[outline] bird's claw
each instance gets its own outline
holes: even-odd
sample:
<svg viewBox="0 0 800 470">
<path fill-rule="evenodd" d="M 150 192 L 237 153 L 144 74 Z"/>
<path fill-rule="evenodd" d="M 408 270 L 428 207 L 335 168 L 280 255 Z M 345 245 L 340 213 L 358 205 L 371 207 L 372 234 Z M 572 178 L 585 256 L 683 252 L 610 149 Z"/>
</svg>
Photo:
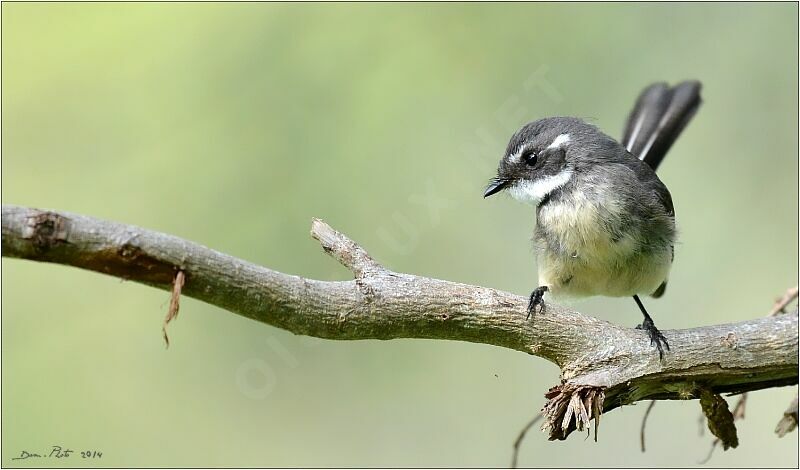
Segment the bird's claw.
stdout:
<svg viewBox="0 0 800 470">
<path fill-rule="evenodd" d="M 663 359 L 665 346 L 667 350 L 671 350 L 665 337 L 656 327 L 652 319 L 646 318 L 641 325 L 636 326 L 636 329 L 640 329 L 645 330 L 649 337 L 651 345 L 655 345 L 658 350 L 660 360 Z"/>
<path fill-rule="evenodd" d="M 545 309 L 545 303 L 543 298 L 544 294 L 550 289 L 546 286 L 540 286 L 533 290 L 533 291 L 530 295 L 527 309 L 527 313 L 526 320 L 530 318 L 535 312 L 537 306 L 540 306 L 539 313 L 544 313 Z"/>
</svg>

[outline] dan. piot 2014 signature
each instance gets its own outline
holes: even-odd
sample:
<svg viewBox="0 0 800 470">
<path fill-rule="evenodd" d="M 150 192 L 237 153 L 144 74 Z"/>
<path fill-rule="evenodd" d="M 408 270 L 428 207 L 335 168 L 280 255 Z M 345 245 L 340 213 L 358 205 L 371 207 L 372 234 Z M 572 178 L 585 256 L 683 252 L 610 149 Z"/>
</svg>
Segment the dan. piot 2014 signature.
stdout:
<svg viewBox="0 0 800 470">
<path fill-rule="evenodd" d="M 13 458 L 10 460 L 21 460 L 41 458 L 54 458 L 61 459 L 79 455 L 82 459 L 93 459 L 102 458 L 103 454 L 102 451 L 96 450 L 86 450 L 76 451 L 72 449 L 63 447 L 55 444 L 50 450 L 40 453 L 24 450 L 20 452 L 19 456 Z"/>
</svg>

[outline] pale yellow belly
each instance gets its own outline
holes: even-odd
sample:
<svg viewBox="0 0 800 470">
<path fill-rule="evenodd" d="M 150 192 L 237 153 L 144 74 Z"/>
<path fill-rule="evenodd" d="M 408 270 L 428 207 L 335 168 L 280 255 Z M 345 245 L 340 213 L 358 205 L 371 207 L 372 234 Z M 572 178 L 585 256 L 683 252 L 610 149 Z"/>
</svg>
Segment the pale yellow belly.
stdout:
<svg viewBox="0 0 800 470">
<path fill-rule="evenodd" d="M 541 211 L 538 223 L 547 226 L 548 239 L 536 236 L 539 285 L 548 286 L 554 298 L 574 298 L 598 295 L 619 297 L 639 294 L 648 295 L 653 293 L 668 276 L 672 258 L 672 246 L 654 249 L 634 231 L 626 230 L 625 235 L 614 239 L 610 233 L 604 230 L 597 211 L 590 205 L 578 199 L 577 204 L 554 206 Z"/>
<path fill-rule="evenodd" d="M 638 294 L 651 295 L 668 276 L 671 260 L 671 253 L 664 252 L 659 254 L 635 256 L 600 264 L 585 261 L 578 258 L 571 259 L 557 258 L 546 252 L 539 256 L 539 284 L 548 286 L 552 295 L 557 298 L 575 298 L 599 295 L 616 297 L 631 296 Z"/>
</svg>

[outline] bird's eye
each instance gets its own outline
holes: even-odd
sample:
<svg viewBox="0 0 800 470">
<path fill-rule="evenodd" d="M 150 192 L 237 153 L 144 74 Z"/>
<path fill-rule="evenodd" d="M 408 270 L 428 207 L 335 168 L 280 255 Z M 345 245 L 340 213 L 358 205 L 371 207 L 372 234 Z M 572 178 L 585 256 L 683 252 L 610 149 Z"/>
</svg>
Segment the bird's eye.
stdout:
<svg viewBox="0 0 800 470">
<path fill-rule="evenodd" d="M 538 156 L 536 152 L 530 149 L 528 149 L 523 152 L 521 156 L 521 160 L 525 162 L 527 165 L 532 166 L 536 164 Z"/>
</svg>

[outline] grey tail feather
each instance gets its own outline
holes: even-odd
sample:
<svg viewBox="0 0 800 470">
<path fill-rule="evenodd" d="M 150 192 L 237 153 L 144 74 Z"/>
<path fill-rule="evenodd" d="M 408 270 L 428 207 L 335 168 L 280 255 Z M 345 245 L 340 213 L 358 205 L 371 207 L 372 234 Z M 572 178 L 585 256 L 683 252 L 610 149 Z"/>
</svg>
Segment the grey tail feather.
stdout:
<svg viewBox="0 0 800 470">
<path fill-rule="evenodd" d="M 698 81 L 684 81 L 673 87 L 669 87 L 666 83 L 655 83 L 644 89 L 639 96 L 634 108 L 628 117 L 623 136 L 622 143 L 628 151 L 649 165 L 655 171 L 669 149 L 701 105 L 700 89 L 702 84 Z"/>
</svg>

